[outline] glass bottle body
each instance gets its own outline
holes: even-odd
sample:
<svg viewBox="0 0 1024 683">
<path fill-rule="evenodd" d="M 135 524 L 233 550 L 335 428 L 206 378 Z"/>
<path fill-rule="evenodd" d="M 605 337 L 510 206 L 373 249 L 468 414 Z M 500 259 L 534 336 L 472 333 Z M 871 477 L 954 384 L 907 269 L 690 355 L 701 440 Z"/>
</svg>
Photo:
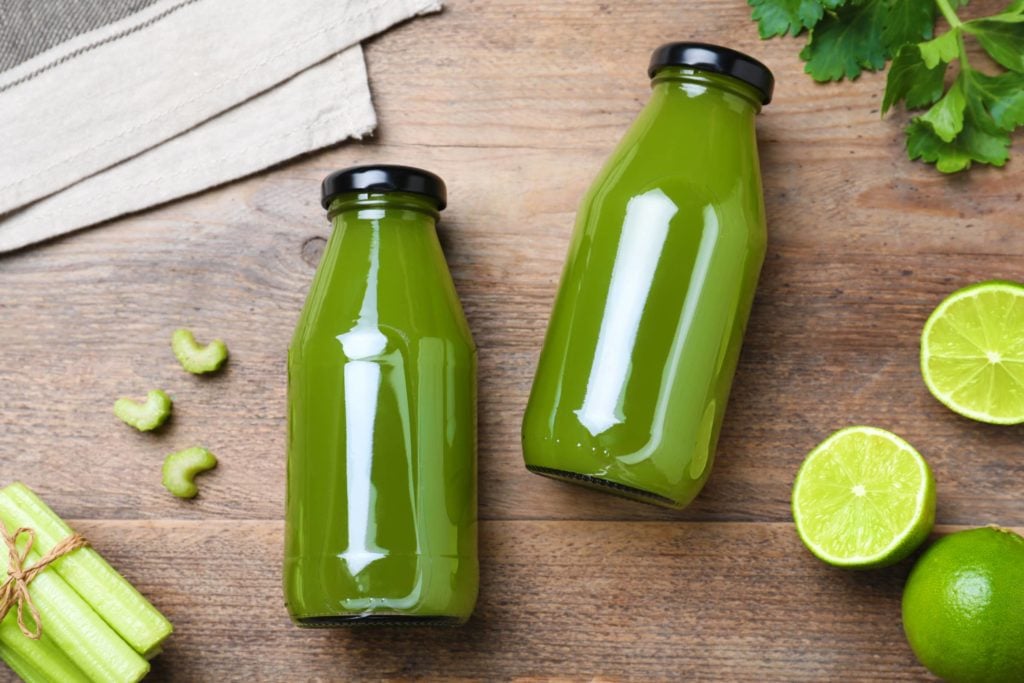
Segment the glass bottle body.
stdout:
<svg viewBox="0 0 1024 683">
<path fill-rule="evenodd" d="M 652 97 L 583 199 L 524 419 L 522 436 L 525 461 L 531 471 L 668 507 L 683 507 L 697 495 L 709 476 L 731 384 L 766 247 L 766 234 L 754 121 L 761 103 L 755 89 L 731 77 L 680 67 L 664 67 L 654 75 Z"/>
<path fill-rule="evenodd" d="M 478 583 L 476 492 L 476 351 L 435 232 L 436 206 L 424 197 L 403 193 L 355 193 L 336 198 L 330 205 L 333 230 L 289 349 L 288 476 L 286 525 L 285 590 L 289 613 L 300 626 L 321 626 L 370 621 L 466 621 L 475 605 Z"/>
</svg>

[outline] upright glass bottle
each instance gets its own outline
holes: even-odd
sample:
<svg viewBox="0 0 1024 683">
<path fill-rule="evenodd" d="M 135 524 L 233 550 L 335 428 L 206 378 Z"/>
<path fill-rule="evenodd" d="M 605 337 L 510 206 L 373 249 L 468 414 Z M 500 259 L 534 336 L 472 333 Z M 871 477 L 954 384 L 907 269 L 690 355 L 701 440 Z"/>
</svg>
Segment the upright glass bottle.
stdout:
<svg viewBox="0 0 1024 683">
<path fill-rule="evenodd" d="M 766 249 L 766 232 L 755 135 L 755 116 L 772 95 L 773 77 L 763 64 L 734 50 L 697 43 L 673 43 L 656 49 L 651 61 L 652 97 L 582 201 L 523 424 L 523 449 L 527 467 L 534 472 L 668 507 L 682 507 L 694 498 L 708 478 L 745 327 Z"/>
<path fill-rule="evenodd" d="M 334 226 L 295 332 L 289 353 L 288 470 L 284 581 L 287 607 L 299 626 L 328 626 L 356 622 L 464 622 L 474 607 L 478 586 L 476 499 L 476 351 L 438 240 L 434 224 L 447 199 L 442 179 L 426 171 L 400 166 L 355 167 L 331 174 L 324 180 L 322 201 Z"/>
</svg>

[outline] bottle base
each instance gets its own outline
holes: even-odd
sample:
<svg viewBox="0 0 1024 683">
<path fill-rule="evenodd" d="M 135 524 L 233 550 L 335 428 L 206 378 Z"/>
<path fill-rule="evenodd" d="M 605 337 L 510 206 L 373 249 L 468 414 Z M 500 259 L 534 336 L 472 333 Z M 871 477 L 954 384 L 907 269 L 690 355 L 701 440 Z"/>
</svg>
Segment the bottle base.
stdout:
<svg viewBox="0 0 1024 683">
<path fill-rule="evenodd" d="M 351 615 L 336 615 L 300 618 L 293 621 L 300 628 L 344 628 L 366 626 L 414 626 L 451 627 L 465 623 L 466 619 L 450 616 L 444 616 L 389 614 L 355 614 Z"/>
<path fill-rule="evenodd" d="M 676 509 L 683 507 L 672 499 L 655 493 L 591 475 L 584 474 L 553 468 L 528 464 L 525 468 L 536 474 L 606 492 L 622 497 L 660 507 L 667 507 Z"/>
</svg>

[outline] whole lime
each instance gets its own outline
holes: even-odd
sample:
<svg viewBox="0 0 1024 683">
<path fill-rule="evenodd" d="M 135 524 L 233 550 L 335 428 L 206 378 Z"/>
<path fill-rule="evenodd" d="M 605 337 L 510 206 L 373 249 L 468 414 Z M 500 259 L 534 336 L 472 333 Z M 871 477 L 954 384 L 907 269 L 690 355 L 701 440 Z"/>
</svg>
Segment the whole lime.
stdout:
<svg viewBox="0 0 1024 683">
<path fill-rule="evenodd" d="M 903 625 L 910 646 L 921 663 L 933 673 L 952 683 L 1018 683 L 1024 680 L 1024 538 L 1011 531 L 994 526 L 953 533 L 939 540 L 924 553 L 912 570 L 905 587 L 902 602 Z"/>
</svg>

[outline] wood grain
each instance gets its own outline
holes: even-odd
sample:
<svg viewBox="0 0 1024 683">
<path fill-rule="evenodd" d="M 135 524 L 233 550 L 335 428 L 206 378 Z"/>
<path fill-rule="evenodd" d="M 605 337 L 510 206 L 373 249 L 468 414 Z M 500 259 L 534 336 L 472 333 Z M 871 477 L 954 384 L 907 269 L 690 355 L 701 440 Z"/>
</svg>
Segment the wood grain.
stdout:
<svg viewBox="0 0 1024 683">
<path fill-rule="evenodd" d="M 76 522 L 76 526 L 145 592 L 153 596 L 179 629 L 155 664 L 155 680 L 207 681 L 227 674 L 230 680 L 278 680 L 411 678 L 538 679 L 555 675 L 633 680 L 922 680 L 926 675 L 903 644 L 899 616 L 900 593 L 909 563 L 873 573 L 844 572 L 824 566 L 805 552 L 790 525 L 778 523 L 729 523 L 513 521 L 483 523 L 481 530 L 482 550 L 489 561 L 483 566 L 480 605 L 467 627 L 448 629 L 406 627 L 333 631 L 295 629 L 281 607 L 279 559 L 284 529 L 278 521 L 235 521 Z"/>
<path fill-rule="evenodd" d="M 925 318 L 947 292 L 988 277 L 1024 280 L 1024 161 L 950 178 L 904 158 L 901 114 L 879 118 L 883 76 L 867 75 L 853 83 L 819 87 L 803 74 L 794 39 L 760 42 L 743 0 L 600 2 L 596 0 L 451 0 L 443 15 L 420 18 L 371 42 L 366 52 L 381 125 L 375 140 L 338 146 L 239 182 L 0 259 L 0 480 L 25 480 L 67 517 L 83 519 L 82 528 L 173 617 L 179 633 L 159 665 L 161 677 L 178 680 L 289 680 L 388 677 L 717 679 L 728 680 L 921 679 L 899 631 L 898 596 L 903 569 L 855 576 L 822 568 L 799 547 L 788 524 L 790 484 L 804 454 L 835 428 L 859 422 L 891 428 L 919 448 L 937 473 L 940 523 L 1024 525 L 1024 427 L 994 428 L 959 419 L 927 395 L 917 369 L 917 342 Z M 399 162 L 431 168 L 447 179 L 452 197 L 439 230 L 480 351 L 480 479 L 484 582 L 481 611 L 470 627 L 456 631 L 308 633 L 287 626 L 278 584 L 284 481 L 285 351 L 328 230 L 317 196 L 319 180 L 334 168 L 365 162 Z M 770 239 L 769 251 L 711 482 L 691 508 L 676 514 L 533 477 L 521 465 L 519 424 L 579 198 L 647 96 L 646 63 L 651 48 L 663 41 L 695 38 L 731 45 L 761 57 L 777 73 L 777 96 L 758 121 Z M 175 501 L 158 486 L 163 454 L 201 442 L 222 458 L 194 502 Z M 169 353 L 170 331 L 181 325 L 226 339 L 233 355 L 225 373 L 211 379 L 186 376 Z M 114 398 L 161 386 L 176 398 L 173 421 L 159 434 L 133 434 L 110 415 Z M 997 6 L 986 0 L 970 10 L 982 14 Z"/>
</svg>

